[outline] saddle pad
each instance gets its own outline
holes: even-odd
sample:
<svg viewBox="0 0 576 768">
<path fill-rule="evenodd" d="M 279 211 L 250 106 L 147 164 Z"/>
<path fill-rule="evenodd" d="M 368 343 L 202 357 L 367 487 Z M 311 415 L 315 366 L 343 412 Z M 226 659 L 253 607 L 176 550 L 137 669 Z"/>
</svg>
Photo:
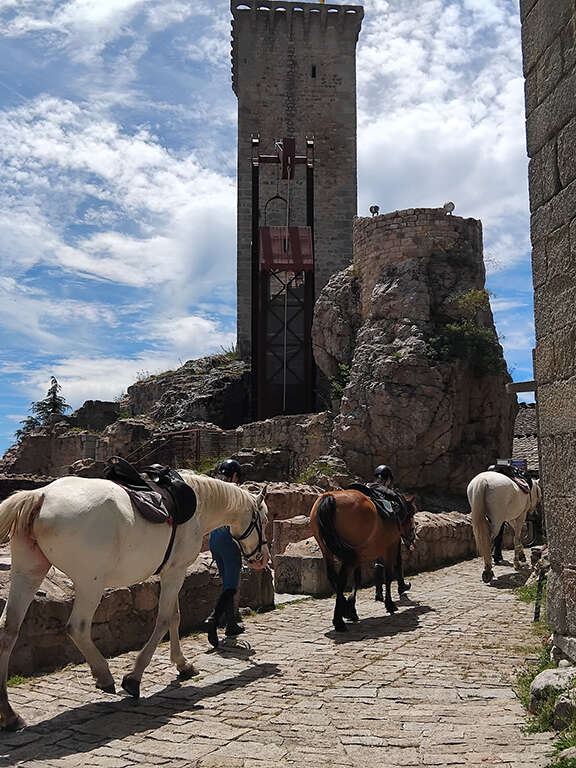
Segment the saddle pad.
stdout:
<svg viewBox="0 0 576 768">
<path fill-rule="evenodd" d="M 529 483 L 524 479 L 520 477 L 514 477 L 510 479 L 512 479 L 524 493 L 529 494 L 531 489 Z"/>
</svg>

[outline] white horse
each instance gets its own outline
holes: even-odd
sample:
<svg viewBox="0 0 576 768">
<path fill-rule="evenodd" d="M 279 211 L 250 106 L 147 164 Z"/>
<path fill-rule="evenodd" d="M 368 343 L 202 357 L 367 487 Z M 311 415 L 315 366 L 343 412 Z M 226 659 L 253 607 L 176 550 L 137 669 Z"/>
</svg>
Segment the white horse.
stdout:
<svg viewBox="0 0 576 768">
<path fill-rule="evenodd" d="M 530 493 L 524 492 L 513 480 L 501 473 L 493 471 L 485 471 L 474 477 L 468 485 L 467 493 L 472 512 L 471 519 L 475 539 L 479 554 L 484 558 L 485 567 L 481 578 L 488 584 L 494 576 L 492 568 L 492 544 L 504 522 L 510 523 L 514 530 L 514 567 L 518 570 L 525 559 L 521 538 L 522 529 L 528 512 L 533 511 L 541 500 L 541 491 L 538 481 L 534 479 Z"/>
<path fill-rule="evenodd" d="M 0 543 L 11 537 L 11 581 L 8 599 L 0 620 L 0 728 L 17 731 L 25 723 L 12 709 L 8 700 L 6 685 L 9 658 L 28 607 L 48 570 L 52 564 L 69 576 L 75 587 L 75 601 L 66 629 L 87 660 L 98 688 L 111 693 L 115 692 L 114 681 L 107 663 L 91 639 L 92 618 L 106 588 L 131 585 L 152 575 L 164 559 L 171 533 L 170 526 L 148 522 L 135 510 L 126 491 L 110 480 L 63 477 L 38 490 L 16 492 L 0 504 Z M 151 636 L 138 655 L 133 668 L 123 679 L 122 687 L 133 696 L 139 697 L 141 678 L 160 640 L 170 630 L 170 656 L 182 678 L 187 679 L 197 674 L 195 667 L 183 654 L 179 637 L 180 614 L 178 596 L 187 568 L 199 555 L 203 535 L 222 525 L 228 525 L 250 567 L 263 568 L 268 563 L 269 553 L 263 532 L 266 521 L 265 488 L 257 498 L 238 486 L 185 470 L 177 470 L 197 495 L 196 515 L 177 528 L 172 552 L 160 573 L 161 587 L 156 624 Z"/>
</svg>

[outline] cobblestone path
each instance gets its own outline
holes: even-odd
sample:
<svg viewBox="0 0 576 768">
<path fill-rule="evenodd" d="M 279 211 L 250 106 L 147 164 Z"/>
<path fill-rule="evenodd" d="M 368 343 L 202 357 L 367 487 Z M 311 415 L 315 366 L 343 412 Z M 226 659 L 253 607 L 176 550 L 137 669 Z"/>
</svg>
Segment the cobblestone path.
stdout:
<svg viewBox="0 0 576 768">
<path fill-rule="evenodd" d="M 344 636 L 330 632 L 333 600 L 306 600 L 248 620 L 245 645 L 210 652 L 204 635 L 185 639 L 185 647 L 202 672 L 199 680 L 176 684 L 166 644 L 161 645 L 144 679 L 141 702 L 97 692 L 85 665 L 44 676 L 10 689 L 12 702 L 31 726 L 20 733 L 0 735 L 0 765 L 122 768 L 129 766 L 248 768 L 354 766 L 388 768 L 400 766 L 495 766 L 539 768 L 549 763 L 550 735 L 522 733 L 524 714 L 510 684 L 513 669 L 522 663 L 531 640 L 530 607 L 518 602 L 508 589 L 511 567 L 497 568 L 497 588 L 480 583 L 481 564 L 477 559 L 413 577 L 411 596 L 394 616 L 386 615 L 382 604 L 373 602 L 373 589 L 359 592 L 359 622 Z M 111 661 L 117 683 L 128 668 L 132 653 Z"/>
</svg>

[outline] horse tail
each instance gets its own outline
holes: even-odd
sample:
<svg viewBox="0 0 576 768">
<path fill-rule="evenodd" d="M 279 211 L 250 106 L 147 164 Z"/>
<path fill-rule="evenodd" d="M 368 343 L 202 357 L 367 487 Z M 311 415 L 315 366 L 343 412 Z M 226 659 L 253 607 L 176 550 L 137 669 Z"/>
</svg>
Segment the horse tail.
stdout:
<svg viewBox="0 0 576 768">
<path fill-rule="evenodd" d="M 479 555 L 486 559 L 490 557 L 492 545 L 492 540 L 487 510 L 485 502 L 486 481 L 483 477 L 479 479 L 474 479 L 469 485 L 467 491 L 471 509 L 471 521 L 475 540 Z"/>
<path fill-rule="evenodd" d="M 44 500 L 44 494 L 37 490 L 24 490 L 15 492 L 0 504 L 0 544 L 5 543 L 9 537 L 28 534 Z"/>
<path fill-rule="evenodd" d="M 355 559 L 355 552 L 353 548 L 341 539 L 336 529 L 334 521 L 334 517 L 336 510 L 336 500 L 332 494 L 327 494 L 320 499 L 316 511 L 316 516 L 318 527 L 318 534 L 325 548 L 340 560 L 344 564 L 352 564 Z"/>
</svg>

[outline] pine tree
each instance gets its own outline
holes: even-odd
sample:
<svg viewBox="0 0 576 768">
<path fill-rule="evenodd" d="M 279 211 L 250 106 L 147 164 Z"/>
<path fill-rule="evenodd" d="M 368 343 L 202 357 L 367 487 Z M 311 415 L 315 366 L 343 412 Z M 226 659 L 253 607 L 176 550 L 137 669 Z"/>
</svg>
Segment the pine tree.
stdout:
<svg viewBox="0 0 576 768">
<path fill-rule="evenodd" d="M 26 435 L 42 424 L 35 416 L 30 416 L 25 419 L 19 422 L 23 426 L 17 430 L 16 429 L 15 436 L 18 441 L 19 441 Z"/>
<path fill-rule="evenodd" d="M 32 403 L 30 410 L 44 423 L 53 415 L 63 415 L 66 411 L 72 408 L 66 403 L 65 399 L 58 394 L 61 390 L 61 387 L 54 376 L 52 376 L 50 386 L 45 399 Z"/>
</svg>

